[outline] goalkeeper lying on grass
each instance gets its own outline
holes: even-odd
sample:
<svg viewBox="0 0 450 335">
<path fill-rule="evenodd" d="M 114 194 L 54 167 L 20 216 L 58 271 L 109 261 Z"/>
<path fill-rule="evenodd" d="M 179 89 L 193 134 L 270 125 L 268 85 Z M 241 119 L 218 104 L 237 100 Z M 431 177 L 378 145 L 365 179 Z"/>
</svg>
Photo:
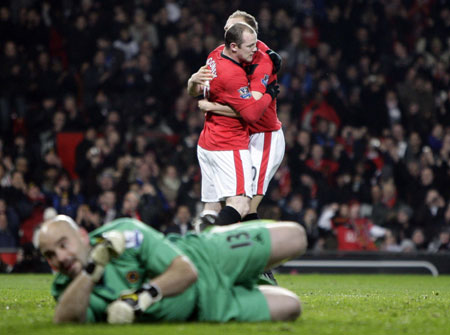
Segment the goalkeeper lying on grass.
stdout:
<svg viewBox="0 0 450 335">
<path fill-rule="evenodd" d="M 307 243 L 304 228 L 293 222 L 273 222 L 263 221 L 217 228 L 202 234 L 189 234 L 184 237 L 173 235 L 166 237 L 148 226 L 136 220 L 127 218 L 119 219 L 103 226 L 89 234 L 81 228 L 68 216 L 61 215 L 43 224 L 39 233 L 39 248 L 49 263 L 58 272 L 52 287 L 52 293 L 58 301 L 54 317 L 54 322 L 100 322 L 121 323 L 167 321 L 173 320 L 182 321 L 189 320 L 226 322 L 232 321 L 295 320 L 300 314 L 301 310 L 299 298 L 288 290 L 274 286 L 256 286 L 260 274 L 288 259 L 296 257 L 305 251 Z"/>
</svg>

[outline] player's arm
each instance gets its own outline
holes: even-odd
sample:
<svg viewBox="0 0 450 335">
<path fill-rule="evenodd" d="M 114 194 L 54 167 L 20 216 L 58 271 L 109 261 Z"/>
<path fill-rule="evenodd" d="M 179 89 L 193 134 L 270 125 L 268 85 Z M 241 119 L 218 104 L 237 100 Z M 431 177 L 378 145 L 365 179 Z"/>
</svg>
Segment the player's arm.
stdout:
<svg viewBox="0 0 450 335">
<path fill-rule="evenodd" d="M 60 298 L 56 307 L 53 321 L 56 323 L 73 322 L 82 323 L 86 322 L 87 309 L 89 304 L 89 299 L 95 283 L 91 276 L 86 273 L 83 270 L 71 283 L 66 289 Z"/>
<path fill-rule="evenodd" d="M 165 297 L 175 296 L 183 292 L 197 280 L 197 271 L 195 267 L 186 256 L 179 255 L 174 259 L 166 270 L 161 274 L 153 279 L 149 282 L 143 284 L 141 288 L 135 291 L 127 292 L 123 292 L 120 297 L 109 305 L 107 309 L 107 321 L 112 324 L 122 324 L 134 322 L 136 316 L 145 311 L 151 306 Z"/>
<path fill-rule="evenodd" d="M 187 257 L 172 243 L 166 240 L 162 234 L 151 229 L 146 228 L 140 231 L 144 237 L 141 245 L 139 249 L 139 254 L 143 261 L 143 266 L 147 269 L 150 281 L 144 283 L 139 289 L 132 291 L 123 291 L 119 298 L 110 304 L 107 309 L 107 318 L 108 322 L 113 324 L 130 323 L 134 321 L 136 316 L 146 310 L 155 303 L 166 297 L 174 296 L 183 292 L 197 281 L 197 271 L 195 267 Z"/>
<path fill-rule="evenodd" d="M 229 106 L 214 102 L 211 102 L 206 99 L 203 99 L 198 101 L 198 106 L 201 111 L 206 113 L 207 112 L 211 112 L 215 114 L 225 116 L 237 118 L 240 118 L 240 115 L 230 107 Z"/>
<path fill-rule="evenodd" d="M 266 109 L 279 92 L 279 86 L 275 81 L 270 83 L 267 87 L 264 93 L 260 99 L 256 100 L 251 92 L 248 84 L 248 80 L 246 74 L 241 76 L 235 76 L 230 80 L 224 80 L 224 92 L 221 96 L 220 103 L 228 105 L 241 115 L 243 120 L 248 123 L 253 123 L 258 121 L 261 117 Z"/>
<path fill-rule="evenodd" d="M 149 284 L 157 286 L 160 290 L 161 295 L 165 297 L 174 296 L 179 294 L 183 292 L 194 283 L 196 282 L 197 278 L 197 270 L 188 257 L 184 256 L 179 256 L 174 259 L 165 272 L 158 276 L 153 279 Z"/>
<path fill-rule="evenodd" d="M 237 118 L 241 117 L 239 113 L 229 106 L 214 102 L 211 102 L 206 99 L 203 99 L 198 101 L 198 106 L 201 111 L 207 113 L 205 112 L 210 112 L 219 115 Z M 255 92 L 251 91 L 252 95 L 255 100 L 258 100 L 262 98 L 263 94 L 263 93 L 259 92 Z"/>
<path fill-rule="evenodd" d="M 265 55 L 259 57 L 259 62 L 257 65 L 249 67 L 247 70 L 248 77 L 253 97 L 257 100 L 260 99 L 265 92 L 267 88 L 268 83 L 276 79 L 276 76 L 273 76 L 272 74 L 274 67 L 271 60 L 269 56 Z"/>
<path fill-rule="evenodd" d="M 203 87 L 209 85 L 209 81 L 213 79 L 213 76 L 211 71 L 207 65 L 204 65 L 195 73 L 189 78 L 187 88 L 188 94 L 194 97 L 196 97 L 202 94 L 203 92 Z"/>
<path fill-rule="evenodd" d="M 102 278 L 105 267 L 113 257 L 117 257 L 125 251 L 125 237 L 121 232 L 115 231 L 111 231 L 103 234 L 100 241 L 93 248 L 90 253 L 88 262 L 84 270 L 82 270 L 68 286 L 59 299 L 55 310 L 54 319 L 54 323 L 73 322 L 81 323 L 86 322 L 87 310 L 89 305 L 90 295 L 96 283 Z"/>
<path fill-rule="evenodd" d="M 257 100 L 253 97 L 253 92 L 252 95 L 252 99 L 250 99 L 246 102 L 242 104 L 238 104 L 234 106 L 230 104 L 241 116 L 247 123 L 255 123 L 260 119 L 264 112 L 273 100 L 275 99 L 279 92 L 279 85 L 274 81 L 267 85 L 265 93 L 261 95 L 261 99 Z"/>
</svg>

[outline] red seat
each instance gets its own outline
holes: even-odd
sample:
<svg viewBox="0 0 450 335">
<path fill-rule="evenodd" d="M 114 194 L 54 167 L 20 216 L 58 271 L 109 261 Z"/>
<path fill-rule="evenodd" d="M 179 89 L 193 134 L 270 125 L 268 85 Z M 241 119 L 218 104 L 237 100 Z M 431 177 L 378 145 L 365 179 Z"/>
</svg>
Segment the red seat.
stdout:
<svg viewBox="0 0 450 335">
<path fill-rule="evenodd" d="M 17 253 L 15 252 L 0 252 L 0 258 L 2 262 L 11 266 L 13 266 L 16 264 L 17 260 Z"/>
<path fill-rule="evenodd" d="M 79 179 L 75 171 L 75 167 L 76 159 L 75 154 L 77 145 L 83 140 L 84 135 L 80 132 L 67 132 L 63 133 L 57 133 L 57 153 L 61 160 L 63 167 L 67 170 L 70 175 L 71 179 Z"/>
</svg>

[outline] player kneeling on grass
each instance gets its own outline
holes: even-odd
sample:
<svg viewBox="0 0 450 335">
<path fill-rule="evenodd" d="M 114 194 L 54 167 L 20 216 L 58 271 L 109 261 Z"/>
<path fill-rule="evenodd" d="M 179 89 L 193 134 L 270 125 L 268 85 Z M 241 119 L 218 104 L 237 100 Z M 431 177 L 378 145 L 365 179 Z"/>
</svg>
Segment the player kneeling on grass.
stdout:
<svg viewBox="0 0 450 335">
<path fill-rule="evenodd" d="M 54 322 L 102 322 L 119 323 L 192 320 L 225 322 L 232 321 L 295 320 L 301 313 L 300 301 L 295 294 L 281 287 L 256 285 L 260 273 L 284 261 L 301 255 L 306 249 L 306 237 L 304 229 L 295 222 L 256 221 L 252 223 L 219 227 L 201 234 L 173 235 L 165 236 L 139 221 L 127 218 L 117 219 L 88 234 L 69 217 L 60 215 L 44 223 L 39 233 L 39 248 L 50 264 L 58 272 L 52 287 L 52 293 L 58 301 L 54 317 Z"/>
</svg>

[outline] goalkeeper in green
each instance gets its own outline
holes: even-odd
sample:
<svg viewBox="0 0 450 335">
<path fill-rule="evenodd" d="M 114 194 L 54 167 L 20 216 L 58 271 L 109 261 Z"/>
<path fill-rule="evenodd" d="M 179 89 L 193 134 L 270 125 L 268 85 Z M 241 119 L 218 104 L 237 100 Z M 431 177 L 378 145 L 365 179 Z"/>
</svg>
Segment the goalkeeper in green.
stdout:
<svg viewBox="0 0 450 335">
<path fill-rule="evenodd" d="M 100 322 L 119 323 L 173 321 L 215 321 L 219 322 L 236 321 L 295 320 L 301 313 L 300 301 L 295 294 L 281 287 L 256 284 L 261 273 L 287 260 L 301 255 L 306 249 L 306 234 L 301 226 L 293 222 L 254 221 L 249 223 L 216 228 L 200 234 L 174 235 L 165 236 L 139 221 L 128 218 L 117 219 L 88 234 L 68 216 L 60 215 L 50 221 L 44 222 L 39 232 L 39 249 L 57 274 L 52 285 L 52 294 L 57 301 L 54 322 Z"/>
</svg>

